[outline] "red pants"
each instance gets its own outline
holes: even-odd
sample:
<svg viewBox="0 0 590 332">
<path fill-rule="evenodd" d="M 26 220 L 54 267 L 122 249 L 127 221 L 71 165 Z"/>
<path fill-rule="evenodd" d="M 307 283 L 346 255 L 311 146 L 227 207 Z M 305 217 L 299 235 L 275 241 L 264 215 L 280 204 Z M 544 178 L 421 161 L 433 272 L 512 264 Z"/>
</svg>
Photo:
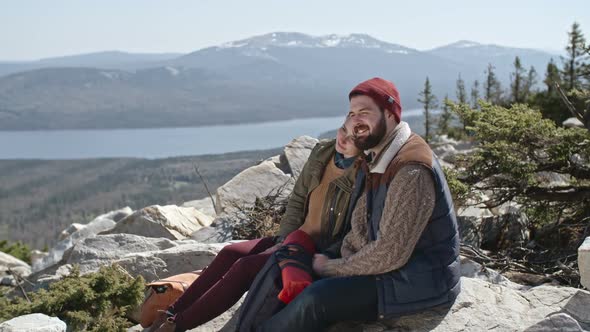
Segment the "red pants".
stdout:
<svg viewBox="0 0 590 332">
<path fill-rule="evenodd" d="M 176 313 L 176 326 L 182 330 L 191 329 L 207 322 L 220 315 L 233 306 L 250 287 L 257 274 L 262 268 L 269 257 L 277 248 L 273 248 L 275 243 L 273 237 L 268 237 L 232 244 L 224 247 L 210 264 L 196 280 L 172 306 L 172 310 Z"/>
</svg>

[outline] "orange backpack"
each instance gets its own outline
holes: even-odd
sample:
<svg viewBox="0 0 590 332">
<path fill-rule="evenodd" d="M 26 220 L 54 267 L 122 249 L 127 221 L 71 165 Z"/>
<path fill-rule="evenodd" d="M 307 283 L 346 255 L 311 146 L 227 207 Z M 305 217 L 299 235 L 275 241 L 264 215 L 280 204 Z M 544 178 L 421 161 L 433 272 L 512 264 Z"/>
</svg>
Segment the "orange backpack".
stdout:
<svg viewBox="0 0 590 332">
<path fill-rule="evenodd" d="M 141 306 L 140 325 L 145 328 L 151 326 L 158 316 L 159 310 L 167 310 L 169 306 L 175 302 L 198 277 L 201 273 L 201 270 L 180 274 L 146 284 L 146 296 Z"/>
</svg>

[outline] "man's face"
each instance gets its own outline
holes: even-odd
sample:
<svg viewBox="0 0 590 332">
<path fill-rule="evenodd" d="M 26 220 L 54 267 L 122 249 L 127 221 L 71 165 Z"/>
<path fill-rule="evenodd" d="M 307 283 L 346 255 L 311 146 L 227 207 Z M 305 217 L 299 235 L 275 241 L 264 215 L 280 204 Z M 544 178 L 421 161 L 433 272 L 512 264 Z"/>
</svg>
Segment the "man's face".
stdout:
<svg viewBox="0 0 590 332">
<path fill-rule="evenodd" d="M 387 133 L 387 126 L 384 113 L 370 97 L 363 95 L 359 95 L 351 98 L 350 103 L 350 108 L 345 125 L 349 132 L 353 135 L 355 146 L 359 149 L 364 150 L 368 150 L 378 145 Z"/>
</svg>

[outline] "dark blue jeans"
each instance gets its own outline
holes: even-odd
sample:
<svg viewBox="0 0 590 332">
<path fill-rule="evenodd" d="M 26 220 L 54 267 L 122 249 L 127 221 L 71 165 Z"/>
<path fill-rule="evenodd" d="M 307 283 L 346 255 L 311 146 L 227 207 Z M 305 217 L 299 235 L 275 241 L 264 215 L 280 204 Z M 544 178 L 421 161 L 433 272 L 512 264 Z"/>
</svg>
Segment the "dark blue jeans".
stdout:
<svg viewBox="0 0 590 332">
<path fill-rule="evenodd" d="M 289 332 L 314 331 L 322 331 L 334 323 L 342 321 L 375 321 L 377 317 L 377 290 L 375 276 L 351 276 L 322 279 L 309 286 L 288 305 L 257 329 L 258 332 L 275 331 Z"/>
</svg>

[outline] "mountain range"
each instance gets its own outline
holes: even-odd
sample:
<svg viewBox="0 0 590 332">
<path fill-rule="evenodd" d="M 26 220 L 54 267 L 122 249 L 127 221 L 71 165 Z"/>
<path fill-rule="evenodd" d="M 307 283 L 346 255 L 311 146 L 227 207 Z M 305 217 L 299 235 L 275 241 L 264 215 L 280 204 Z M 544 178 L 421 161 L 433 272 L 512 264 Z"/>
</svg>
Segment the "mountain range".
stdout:
<svg viewBox="0 0 590 332">
<path fill-rule="evenodd" d="M 118 52 L 105 52 L 55 58 L 29 62 L 0 62 L 0 130 L 15 130 L 197 126 L 325 116 L 343 115 L 347 108 L 347 93 L 356 83 L 378 75 L 395 82 L 399 89 L 404 109 L 418 108 L 418 95 L 428 75 L 439 101 L 447 94 L 454 99 L 457 76 L 464 78 L 468 91 L 476 78 L 482 83 L 488 62 L 496 66 L 496 73 L 506 88 L 514 57 L 518 55 L 526 68 L 535 66 L 541 82 L 548 60 L 559 56 L 544 51 L 482 44 L 470 41 L 462 41 L 429 50 L 422 51 L 379 40 L 364 34 L 314 36 L 290 32 L 276 32 L 206 48 L 187 54 L 138 54 Z"/>
</svg>

